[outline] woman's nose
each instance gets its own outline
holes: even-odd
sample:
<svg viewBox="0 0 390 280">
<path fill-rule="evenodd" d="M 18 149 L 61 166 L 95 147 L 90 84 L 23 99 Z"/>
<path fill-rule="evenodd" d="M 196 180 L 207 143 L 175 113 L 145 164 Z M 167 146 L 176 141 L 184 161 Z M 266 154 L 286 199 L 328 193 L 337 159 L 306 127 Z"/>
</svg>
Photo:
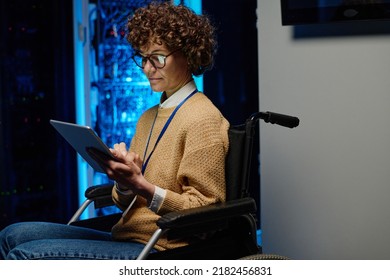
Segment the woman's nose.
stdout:
<svg viewBox="0 0 390 280">
<path fill-rule="evenodd" d="M 152 71 L 156 70 L 156 68 L 153 64 L 150 59 L 146 59 L 145 65 L 144 66 L 144 70 L 146 73 L 150 71 L 150 70 L 154 70 Z"/>
</svg>

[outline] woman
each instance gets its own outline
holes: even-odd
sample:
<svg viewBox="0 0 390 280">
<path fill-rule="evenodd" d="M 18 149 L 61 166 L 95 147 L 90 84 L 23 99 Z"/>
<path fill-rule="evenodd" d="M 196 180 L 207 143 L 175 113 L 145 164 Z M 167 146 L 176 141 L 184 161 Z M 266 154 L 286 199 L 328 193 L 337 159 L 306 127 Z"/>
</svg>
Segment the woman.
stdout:
<svg viewBox="0 0 390 280">
<path fill-rule="evenodd" d="M 124 212 L 121 219 L 113 228 L 111 234 L 83 228 L 47 223 L 20 223 L 9 226 L 0 233 L 1 249 L 1 258 L 8 259 L 135 259 L 157 227 L 155 223 L 161 215 L 167 212 L 201 206 L 225 200 L 225 177 L 224 164 L 228 146 L 228 122 L 206 96 L 198 91 L 192 77 L 203 73 L 212 66 L 216 43 L 214 39 L 214 29 L 206 17 L 197 15 L 184 6 L 177 6 L 167 3 L 152 3 L 146 7 L 138 9 L 128 23 L 128 41 L 136 51 L 133 57 L 136 64 L 143 69 L 153 91 L 162 92 L 160 104 L 146 111 L 140 118 L 129 151 L 124 143 L 115 144 L 112 150 L 115 160 L 106 157 L 95 151 L 90 152 L 116 183 L 112 193 L 113 200 Z M 162 237 L 155 246 L 155 250 L 164 250 L 178 247 L 188 244 L 188 240 L 168 240 Z"/>
</svg>

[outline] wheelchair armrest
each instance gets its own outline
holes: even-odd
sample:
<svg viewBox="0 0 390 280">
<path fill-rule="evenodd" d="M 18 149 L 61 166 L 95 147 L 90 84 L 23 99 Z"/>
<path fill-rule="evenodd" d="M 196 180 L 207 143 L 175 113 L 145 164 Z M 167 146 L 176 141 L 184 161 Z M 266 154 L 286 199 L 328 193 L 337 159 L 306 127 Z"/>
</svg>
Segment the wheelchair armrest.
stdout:
<svg viewBox="0 0 390 280">
<path fill-rule="evenodd" d="M 108 183 L 104 184 L 92 186 L 86 189 L 85 193 L 85 197 L 89 199 L 94 200 L 97 198 L 105 196 L 111 196 L 112 189 L 114 185 L 114 183 Z"/>
<path fill-rule="evenodd" d="M 252 213 L 256 212 L 256 204 L 253 198 L 249 197 L 245 198 L 199 207 L 168 213 L 164 215 L 157 221 L 157 225 L 162 229 L 175 229 L 187 227 L 193 228 L 200 224 L 209 224 L 215 222 L 219 222 L 224 219 L 230 218 Z"/>
<path fill-rule="evenodd" d="M 166 233 L 168 239 L 184 238 L 190 236 L 197 237 L 201 240 L 215 236 L 219 241 L 221 235 L 216 234 L 220 230 L 227 229 L 233 226 L 241 230 L 244 223 L 236 224 L 238 219 L 244 220 L 246 226 L 243 231 L 246 232 L 245 228 L 251 229 L 249 244 L 254 248 L 253 252 L 258 252 L 258 248 L 255 237 L 256 235 L 253 231 L 255 227 L 255 221 L 252 214 L 256 211 L 256 203 L 252 198 L 248 197 L 242 199 L 232 200 L 224 203 L 220 203 L 178 211 L 168 213 L 160 217 L 156 223 L 159 228 L 155 232 L 137 259 L 144 259 L 149 255 L 150 251 L 162 235 Z M 163 254 L 170 251 L 158 252 L 157 254 Z M 176 250 L 180 250 L 183 248 L 177 248 Z"/>
<path fill-rule="evenodd" d="M 84 195 L 85 195 L 86 199 L 84 202 L 78 209 L 68 222 L 68 224 L 73 224 L 77 221 L 88 206 L 93 202 L 95 206 L 96 209 L 108 206 L 114 205 L 114 203 L 111 197 L 112 187 L 113 189 L 114 184 L 112 183 L 107 183 L 105 184 L 97 185 L 87 188 Z"/>
</svg>

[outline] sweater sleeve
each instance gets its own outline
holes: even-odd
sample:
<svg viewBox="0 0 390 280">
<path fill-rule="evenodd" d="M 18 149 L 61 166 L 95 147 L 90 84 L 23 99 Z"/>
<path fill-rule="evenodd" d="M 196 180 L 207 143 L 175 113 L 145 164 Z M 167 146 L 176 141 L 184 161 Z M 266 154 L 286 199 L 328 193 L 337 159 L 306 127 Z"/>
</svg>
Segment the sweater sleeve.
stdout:
<svg viewBox="0 0 390 280">
<path fill-rule="evenodd" d="M 113 201 L 117 207 L 123 211 L 127 209 L 127 208 L 135 197 L 135 195 L 133 194 L 128 195 L 121 193 L 114 187 L 112 190 L 112 197 Z"/>
</svg>

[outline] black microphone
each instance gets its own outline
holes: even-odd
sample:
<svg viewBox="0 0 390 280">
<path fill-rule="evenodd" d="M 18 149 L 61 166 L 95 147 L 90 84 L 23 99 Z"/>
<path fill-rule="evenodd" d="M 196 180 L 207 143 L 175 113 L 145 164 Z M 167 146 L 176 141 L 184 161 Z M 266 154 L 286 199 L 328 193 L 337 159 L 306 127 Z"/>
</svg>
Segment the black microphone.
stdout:
<svg viewBox="0 0 390 280">
<path fill-rule="evenodd" d="M 292 128 L 297 127 L 299 124 L 299 120 L 297 117 L 270 112 L 266 112 L 261 113 L 260 118 L 264 120 L 267 123 L 276 124 L 287 127 Z"/>
</svg>

